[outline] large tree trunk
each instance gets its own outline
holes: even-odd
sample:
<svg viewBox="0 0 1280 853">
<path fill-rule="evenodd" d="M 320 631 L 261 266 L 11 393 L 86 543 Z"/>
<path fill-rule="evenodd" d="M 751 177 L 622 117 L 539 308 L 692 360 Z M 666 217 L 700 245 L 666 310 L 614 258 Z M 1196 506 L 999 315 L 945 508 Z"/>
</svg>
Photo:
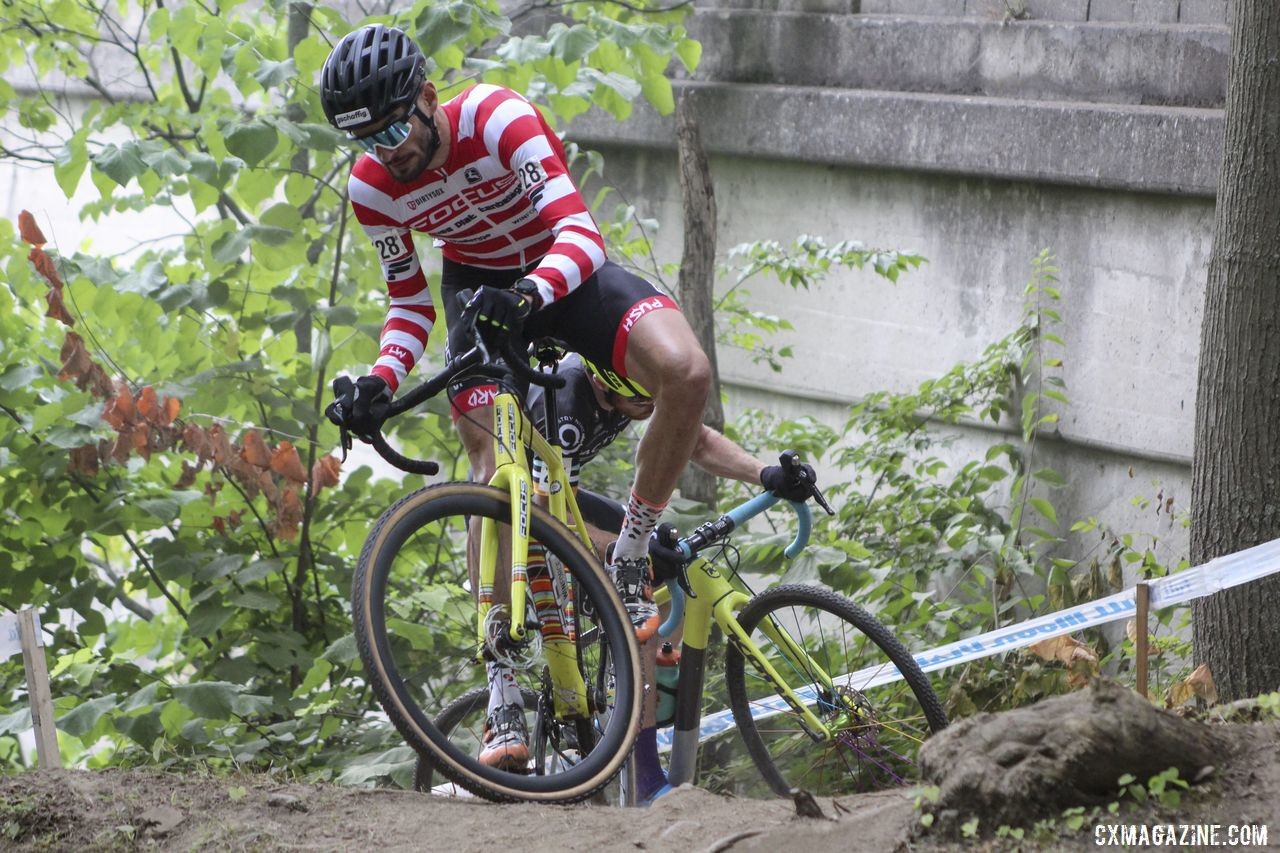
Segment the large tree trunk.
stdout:
<svg viewBox="0 0 1280 853">
<path fill-rule="evenodd" d="M 1213 251 L 1210 261 L 1200 347 L 1193 471 L 1191 557 L 1197 564 L 1280 536 L 1280 6 L 1272 0 L 1235 0 L 1223 162 L 1218 189 Z M 1198 601 L 1194 608 L 1195 659 L 1208 664 L 1224 701 L 1280 689 L 1280 578 L 1273 577 Z"/>
<path fill-rule="evenodd" d="M 716 231 L 716 204 L 707 160 L 694 114 L 693 94 L 685 93 L 679 100 L 676 113 L 678 153 L 684 213 L 684 247 L 678 281 L 678 296 L 682 308 L 712 365 L 712 387 L 702 414 L 702 422 L 722 432 L 724 421 L 715 345 L 713 288 L 715 275 Z M 716 504 L 716 478 L 690 465 L 681 480 L 680 487 L 684 495 L 714 508 Z"/>
</svg>

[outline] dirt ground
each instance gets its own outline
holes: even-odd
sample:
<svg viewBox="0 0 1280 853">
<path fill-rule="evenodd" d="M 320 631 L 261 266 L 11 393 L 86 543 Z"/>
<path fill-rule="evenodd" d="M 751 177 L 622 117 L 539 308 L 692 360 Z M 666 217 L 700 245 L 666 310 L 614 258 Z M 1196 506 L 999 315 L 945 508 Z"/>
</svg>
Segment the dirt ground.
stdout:
<svg viewBox="0 0 1280 853">
<path fill-rule="evenodd" d="M 214 778 L 134 769 L 106 771 L 39 771 L 0 779 L 0 850 L 130 850 L 134 849 L 256 851 L 438 850 L 459 853 L 500 849 L 576 851 L 694 851 L 700 853 L 767 851 L 937 849 L 1093 849 L 1098 818 L 1090 817 L 1074 835 L 1064 829 L 1035 841 L 970 840 L 961 845 L 923 838 L 907 843 L 907 829 L 918 820 L 914 790 L 873 793 L 817 802 L 826 818 L 798 817 L 792 802 L 732 799 L 685 786 L 645 810 L 583 805 L 567 807 L 495 804 L 388 790 L 363 790 L 327 784 L 282 784 L 267 777 Z M 1218 823 L 1268 825 L 1270 847 L 1280 848 L 1280 724 L 1257 723 L 1224 726 L 1234 747 L 1210 780 L 1187 798 L 1176 812 L 1162 812 L 1149 805 L 1126 804 L 1112 822 L 1146 824 Z"/>
</svg>

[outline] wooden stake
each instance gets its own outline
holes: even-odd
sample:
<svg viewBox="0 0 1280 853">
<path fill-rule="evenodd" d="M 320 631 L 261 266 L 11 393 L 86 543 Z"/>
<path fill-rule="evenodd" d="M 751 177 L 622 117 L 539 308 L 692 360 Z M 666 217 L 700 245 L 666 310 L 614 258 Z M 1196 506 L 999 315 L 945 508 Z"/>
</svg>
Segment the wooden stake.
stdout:
<svg viewBox="0 0 1280 853">
<path fill-rule="evenodd" d="M 39 637 L 34 609 L 25 609 L 18 612 L 19 629 L 37 751 L 38 765 L 41 769 L 61 767 L 45 653 Z"/>
<path fill-rule="evenodd" d="M 1142 697 L 1148 698 L 1148 621 L 1150 594 L 1149 584 L 1141 582 L 1136 585 L 1136 624 L 1135 651 L 1137 659 L 1137 682 L 1136 689 Z"/>
</svg>

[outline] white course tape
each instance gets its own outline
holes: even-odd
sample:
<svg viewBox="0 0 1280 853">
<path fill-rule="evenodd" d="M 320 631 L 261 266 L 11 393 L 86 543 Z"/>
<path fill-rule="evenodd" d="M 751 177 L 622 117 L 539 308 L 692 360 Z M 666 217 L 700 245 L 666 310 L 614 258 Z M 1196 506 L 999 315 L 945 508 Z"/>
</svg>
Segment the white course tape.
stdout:
<svg viewBox="0 0 1280 853">
<path fill-rule="evenodd" d="M 1048 638 L 1110 623 L 1127 617 L 1136 611 L 1136 591 L 1132 588 L 1095 601 L 1024 621 L 914 655 L 916 661 L 926 673 L 1025 647 Z M 1280 538 L 1240 552 L 1216 558 L 1205 564 L 1150 582 L 1152 609 L 1166 608 L 1280 572 Z M 836 678 L 836 684 L 864 690 L 901 680 L 901 675 L 893 664 L 887 662 Z M 703 741 L 734 727 L 731 710 L 724 710 L 702 718 L 699 740 Z M 762 719 L 788 710 L 785 701 L 776 696 L 753 704 L 752 719 Z M 658 732 L 659 751 L 670 750 L 673 730 L 669 728 Z M 807 704 L 816 698 L 812 687 L 796 691 L 796 695 Z"/>
</svg>

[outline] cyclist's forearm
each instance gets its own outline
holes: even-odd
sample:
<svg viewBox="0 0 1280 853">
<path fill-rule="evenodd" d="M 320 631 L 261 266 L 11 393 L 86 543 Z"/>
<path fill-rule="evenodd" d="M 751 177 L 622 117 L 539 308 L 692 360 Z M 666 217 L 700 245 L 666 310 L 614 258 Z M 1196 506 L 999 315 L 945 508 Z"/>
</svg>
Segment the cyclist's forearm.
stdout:
<svg viewBox="0 0 1280 853">
<path fill-rule="evenodd" d="M 703 425 L 691 459 L 693 463 L 703 470 L 717 477 L 734 479 L 753 485 L 760 485 L 760 471 L 766 464 L 750 454 L 730 439 L 710 427 Z"/>
</svg>

